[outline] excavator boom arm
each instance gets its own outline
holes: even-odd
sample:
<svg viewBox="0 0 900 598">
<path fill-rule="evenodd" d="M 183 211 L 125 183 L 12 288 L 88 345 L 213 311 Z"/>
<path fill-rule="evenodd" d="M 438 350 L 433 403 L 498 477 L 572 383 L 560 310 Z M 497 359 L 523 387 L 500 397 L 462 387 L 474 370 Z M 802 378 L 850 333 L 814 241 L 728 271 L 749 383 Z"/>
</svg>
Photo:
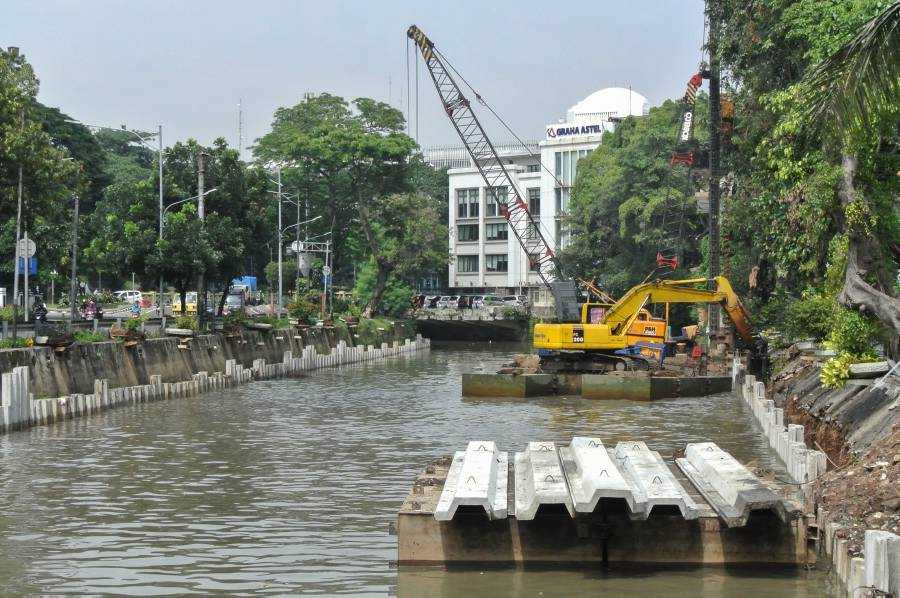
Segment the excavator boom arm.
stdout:
<svg viewBox="0 0 900 598">
<path fill-rule="evenodd" d="M 614 334 L 621 334 L 631 325 L 641 308 L 650 303 L 717 303 L 722 305 L 734 324 L 739 335 L 748 343 L 753 341 L 754 337 L 749 315 L 727 279 L 721 276 L 713 279 L 700 278 L 681 280 L 661 280 L 636 286 L 631 289 L 608 310 L 603 320 Z M 715 290 L 697 288 L 698 284 L 711 282 L 715 281 Z"/>
</svg>

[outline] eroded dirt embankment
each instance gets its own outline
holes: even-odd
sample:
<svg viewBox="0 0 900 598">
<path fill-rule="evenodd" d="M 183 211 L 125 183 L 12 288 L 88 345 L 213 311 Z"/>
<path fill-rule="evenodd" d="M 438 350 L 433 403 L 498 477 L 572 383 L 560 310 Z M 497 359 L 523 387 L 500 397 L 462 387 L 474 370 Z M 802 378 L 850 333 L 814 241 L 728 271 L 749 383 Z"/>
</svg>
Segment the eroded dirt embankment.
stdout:
<svg viewBox="0 0 900 598">
<path fill-rule="evenodd" d="M 828 519 L 845 526 L 838 534 L 849 539 L 848 550 L 852 556 L 862 553 L 863 534 L 866 529 L 881 529 L 900 534 L 900 383 L 897 378 L 882 380 L 849 380 L 843 388 L 835 390 L 824 388 L 819 379 L 821 362 L 813 356 L 795 356 L 771 379 L 770 392 L 790 423 L 804 425 L 807 446 L 822 449 L 829 457 L 829 471 L 815 482 L 812 494 L 815 508 L 822 507 L 828 512 Z"/>
</svg>

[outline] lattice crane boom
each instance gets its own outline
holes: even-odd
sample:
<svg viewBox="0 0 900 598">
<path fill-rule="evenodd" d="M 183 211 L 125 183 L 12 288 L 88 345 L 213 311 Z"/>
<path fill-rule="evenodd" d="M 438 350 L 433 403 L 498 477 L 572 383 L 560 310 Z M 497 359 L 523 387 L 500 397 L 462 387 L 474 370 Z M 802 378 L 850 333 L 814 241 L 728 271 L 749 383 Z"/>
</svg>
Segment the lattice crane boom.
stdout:
<svg viewBox="0 0 900 598">
<path fill-rule="evenodd" d="M 503 162 L 472 109 L 469 102 L 437 53 L 431 40 L 416 26 L 412 24 L 406 33 L 417 45 L 447 114 L 487 186 L 488 191 L 498 206 L 514 235 L 528 257 L 531 270 L 537 274 L 545 285 L 553 289 L 551 281 L 564 279 L 558 258 L 542 232 L 538 221 L 533 217 Z M 497 191 L 505 186 L 508 192 L 505 196 Z"/>
</svg>

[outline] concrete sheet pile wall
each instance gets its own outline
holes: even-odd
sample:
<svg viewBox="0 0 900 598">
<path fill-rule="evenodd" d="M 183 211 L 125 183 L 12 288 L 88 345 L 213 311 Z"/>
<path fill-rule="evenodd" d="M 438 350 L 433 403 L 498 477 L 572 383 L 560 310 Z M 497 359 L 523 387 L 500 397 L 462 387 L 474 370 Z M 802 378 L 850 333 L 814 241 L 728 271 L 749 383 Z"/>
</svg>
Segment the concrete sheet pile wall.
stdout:
<svg viewBox="0 0 900 598">
<path fill-rule="evenodd" d="M 766 398 L 765 383 L 756 381 L 754 375 L 744 374 L 742 366 L 737 362 L 733 368 L 736 392 L 747 404 L 770 444 L 785 465 L 788 473 L 798 483 L 805 484 L 814 481 L 827 470 L 827 457 L 822 451 L 809 449 L 805 444 L 803 426 L 792 424 L 785 426 L 783 409 L 776 408 L 774 401 Z"/>
<path fill-rule="evenodd" d="M 186 372 L 182 380 L 166 381 L 162 373 L 148 373 L 148 383 L 114 387 L 107 378 L 94 379 L 91 393 L 72 393 L 54 398 L 36 398 L 30 387 L 31 374 L 26 366 L 18 366 L 0 377 L 0 433 L 92 414 L 121 405 L 188 397 L 256 380 L 302 375 L 311 370 L 408 354 L 430 349 L 430 341 L 418 336 L 413 340 L 395 341 L 390 345 L 384 342 L 380 348 L 350 346 L 342 340 L 327 354 L 318 353 L 314 346 L 308 345 L 301 350 L 301 357 L 295 358 L 292 351 L 285 351 L 278 363 L 269 363 L 263 358 L 253 359 L 250 368 L 233 358 L 224 360 L 222 370 L 210 374 L 205 370 L 194 373 Z M 172 358 L 179 360 L 181 354 L 176 350 Z"/>
<path fill-rule="evenodd" d="M 834 574 L 843 585 L 848 597 L 855 598 L 865 595 L 883 595 L 900 596 L 900 536 L 881 530 L 866 530 L 863 556 L 851 557 L 848 551 L 849 540 L 841 537 L 842 524 L 831 521 L 827 512 L 819 508 L 815 517 L 816 525 L 824 537 L 820 537 L 826 556 L 832 560 Z M 775 407 L 774 401 L 766 399 L 765 384 L 746 374 L 740 362 L 735 360 L 732 370 L 735 391 L 745 400 L 770 443 L 785 464 L 789 474 L 806 488 L 808 484 L 826 472 L 828 462 L 825 454 L 821 451 L 807 449 L 804 439 L 804 427 L 796 424 L 785 425 L 783 410 Z"/>
</svg>

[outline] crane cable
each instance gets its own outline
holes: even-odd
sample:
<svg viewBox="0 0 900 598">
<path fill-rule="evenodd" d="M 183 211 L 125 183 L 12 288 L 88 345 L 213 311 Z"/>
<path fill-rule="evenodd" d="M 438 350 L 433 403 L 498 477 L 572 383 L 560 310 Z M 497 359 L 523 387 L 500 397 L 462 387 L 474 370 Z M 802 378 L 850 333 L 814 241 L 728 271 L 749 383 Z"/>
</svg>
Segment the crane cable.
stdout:
<svg viewBox="0 0 900 598">
<path fill-rule="evenodd" d="M 409 58 L 410 52 L 410 38 L 406 37 L 406 53 L 405 57 L 406 61 L 406 132 L 408 137 L 410 133 L 410 119 L 411 115 L 410 102 L 410 62 Z"/>
<path fill-rule="evenodd" d="M 526 144 L 511 128 L 506 122 L 469 82 L 463 76 L 442 52 L 434 46 L 434 50 L 442 60 L 463 82 L 469 89 L 475 97 L 503 126 L 518 142 L 530 156 L 538 158 L 539 163 L 544 170 L 553 177 L 559 187 L 565 187 L 553 172 L 541 161 L 539 156 L 532 151 Z"/>
<path fill-rule="evenodd" d="M 539 155 L 535 154 L 488 103 L 484 99 L 481 95 L 466 79 L 449 60 L 446 55 L 437 48 L 433 47 L 434 51 L 439 57 L 456 75 L 465 85 L 482 105 L 487 108 L 490 112 L 518 142 L 530 156 L 537 159 L 542 169 L 552 176 L 559 188 L 566 187 L 548 167 L 544 164 Z M 543 224 L 542 220 L 539 216 L 537 219 L 532 219 L 541 230 L 541 234 L 548 237 L 550 232 L 547 226 Z M 559 243 L 560 239 L 557 239 L 557 250 Z"/>
</svg>

